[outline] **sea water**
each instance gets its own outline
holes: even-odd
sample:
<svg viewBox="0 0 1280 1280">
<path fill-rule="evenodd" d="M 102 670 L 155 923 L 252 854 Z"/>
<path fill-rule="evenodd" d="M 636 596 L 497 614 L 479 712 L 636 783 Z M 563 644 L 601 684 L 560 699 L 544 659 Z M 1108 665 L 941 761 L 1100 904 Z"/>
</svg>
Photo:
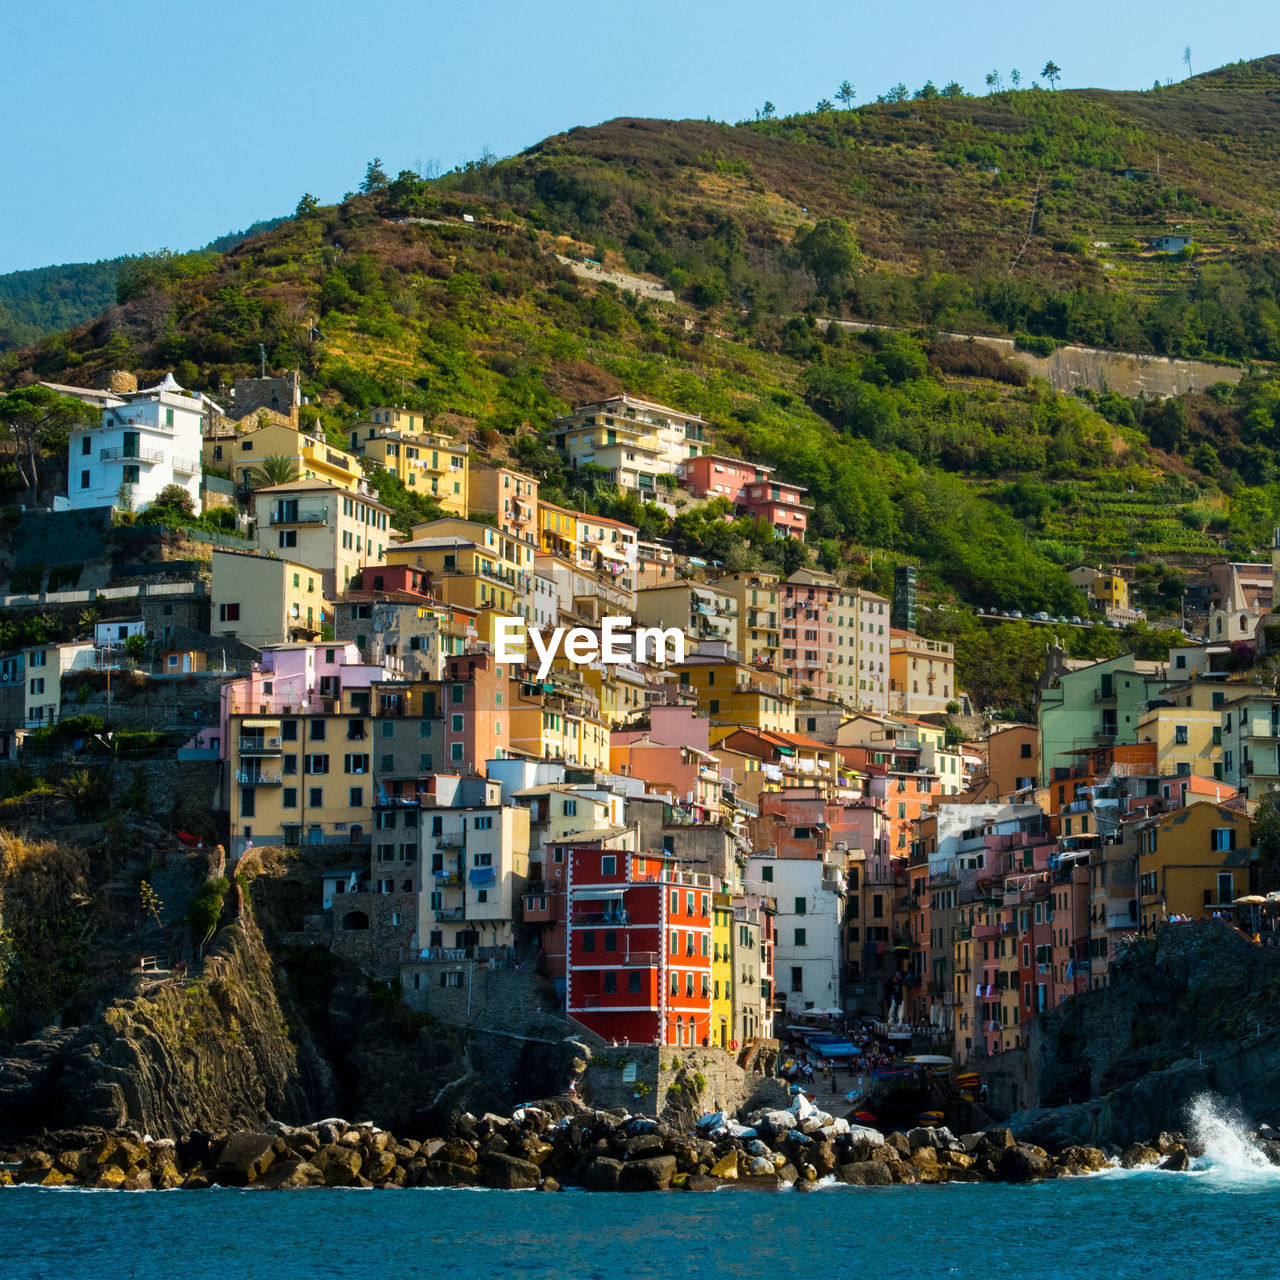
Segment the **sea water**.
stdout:
<svg viewBox="0 0 1280 1280">
<path fill-rule="evenodd" d="M 0 1190 L 0 1239 L 5 1240 L 4 1276 L 59 1280 L 120 1275 L 141 1280 L 291 1280 L 298 1278 L 488 1280 L 492 1277 L 675 1280 L 689 1276 L 904 1280 L 931 1277 L 1079 1280 L 1083 1277 L 1271 1276 L 1280 1272 L 1280 1169 L 1256 1161 L 1241 1128 L 1207 1103 L 1195 1118 L 1207 1152 L 1187 1174 L 1121 1170 L 1024 1186 L 968 1184 L 882 1188 L 824 1187 L 812 1193 L 762 1193 L 734 1187 L 707 1194 L 606 1195 L 461 1190 L 253 1192 L 239 1191 L 120 1193 L 13 1188 Z"/>
</svg>

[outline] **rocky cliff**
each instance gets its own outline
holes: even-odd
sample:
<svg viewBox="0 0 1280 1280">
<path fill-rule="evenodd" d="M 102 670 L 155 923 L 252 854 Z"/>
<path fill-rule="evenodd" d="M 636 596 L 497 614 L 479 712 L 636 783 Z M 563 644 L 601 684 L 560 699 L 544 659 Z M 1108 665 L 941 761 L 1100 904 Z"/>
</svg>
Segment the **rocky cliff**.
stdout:
<svg viewBox="0 0 1280 1280">
<path fill-rule="evenodd" d="M 14 1144 L 56 1130 L 136 1130 L 159 1139 L 258 1127 L 270 1119 L 298 1125 L 340 1114 L 409 1135 L 429 1132 L 458 1112 L 508 1106 L 536 1091 L 561 1089 L 575 1067 L 578 1045 L 524 1035 L 513 1010 L 509 1034 L 455 1029 L 399 1003 L 394 987 L 370 982 L 358 968 L 320 947 L 286 947 L 276 944 L 274 927 L 319 897 L 311 866 L 269 852 L 228 882 L 219 855 L 146 852 L 130 860 L 55 844 L 26 842 L 0 869 L 0 907 L 10 907 L 6 938 L 22 938 L 22 946 L 0 950 L 0 1138 Z M 143 881 L 158 893 L 154 913 L 138 904 Z M 41 939 L 50 921 L 60 922 L 46 944 Z M 156 957 L 140 967 L 140 954 Z"/>
<path fill-rule="evenodd" d="M 1072 1143 L 1125 1146 L 1160 1131 L 1187 1127 L 1189 1110 L 1198 1096 L 1212 1093 L 1256 1123 L 1276 1124 L 1280 1111 L 1280 951 L 1256 946 L 1224 923 L 1208 922 L 1167 925 L 1154 939 L 1141 940 L 1113 971 L 1112 986 L 1071 1000 L 1042 1016 L 1032 1027 L 1028 1049 L 991 1066 L 992 1098 L 1016 1085 L 1031 1105 L 1010 1117 L 1009 1125 L 1018 1136 L 1053 1149 Z"/>
</svg>

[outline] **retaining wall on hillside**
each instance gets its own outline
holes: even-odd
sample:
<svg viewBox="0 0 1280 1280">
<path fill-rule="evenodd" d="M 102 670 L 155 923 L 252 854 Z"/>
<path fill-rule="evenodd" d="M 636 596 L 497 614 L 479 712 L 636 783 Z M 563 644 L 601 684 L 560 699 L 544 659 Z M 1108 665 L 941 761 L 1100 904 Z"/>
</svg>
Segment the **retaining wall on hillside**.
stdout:
<svg viewBox="0 0 1280 1280">
<path fill-rule="evenodd" d="M 992 348 L 1008 359 L 1024 365 L 1034 377 L 1042 378 L 1056 390 L 1069 392 L 1081 387 L 1100 393 L 1111 391 L 1129 397 L 1167 398 L 1193 391 L 1203 391 L 1217 382 L 1239 382 L 1245 370 L 1237 366 L 1132 353 L 1115 352 L 1089 347 L 1070 345 L 1059 347 L 1048 357 L 1017 349 L 1012 338 L 944 332 L 939 337 L 959 341 L 972 341 Z M 846 331 L 861 332 L 895 328 L 858 321 L 819 321 L 823 326 L 833 323 Z"/>
</svg>

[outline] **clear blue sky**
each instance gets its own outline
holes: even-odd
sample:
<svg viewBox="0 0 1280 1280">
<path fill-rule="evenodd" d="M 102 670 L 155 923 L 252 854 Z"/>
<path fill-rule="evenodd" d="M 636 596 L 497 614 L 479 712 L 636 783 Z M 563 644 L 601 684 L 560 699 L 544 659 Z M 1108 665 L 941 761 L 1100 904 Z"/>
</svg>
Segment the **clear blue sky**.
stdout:
<svg viewBox="0 0 1280 1280">
<path fill-rule="evenodd" d="M 1193 71 L 1280 51 L 1276 5 L 1254 0 L 1139 5 L 1128 0 L 980 7 L 943 1 L 764 3 L 756 0 L 646 0 L 640 4 L 570 0 L 417 0 L 228 0 L 199 6 L 186 0 L 65 0 L 5 7 L 0 26 L 8 49 L 0 146 L 0 271 L 166 248 L 185 250 L 261 218 L 291 212 L 304 190 L 332 202 L 359 184 L 367 159 L 378 154 L 391 173 L 437 159 L 445 169 L 488 150 L 507 156 L 559 131 L 624 115 L 738 121 L 770 98 L 782 113 L 808 109 L 848 77 L 865 103 L 900 80 L 911 88 L 956 79 L 971 92 L 982 91 L 987 71 L 1017 67 L 1031 77 L 1051 58 L 1063 69 L 1061 87 L 1147 88 L 1153 80 L 1184 77 L 1183 47 L 1191 44 Z"/>
</svg>

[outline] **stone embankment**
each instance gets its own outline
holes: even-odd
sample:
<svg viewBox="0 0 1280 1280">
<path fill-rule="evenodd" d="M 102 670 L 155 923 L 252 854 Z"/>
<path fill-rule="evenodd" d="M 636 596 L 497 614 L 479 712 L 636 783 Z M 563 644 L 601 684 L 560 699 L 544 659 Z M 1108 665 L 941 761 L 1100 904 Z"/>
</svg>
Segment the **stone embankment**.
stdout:
<svg viewBox="0 0 1280 1280">
<path fill-rule="evenodd" d="M 940 1127 L 885 1134 L 824 1114 L 800 1098 L 788 1109 L 760 1109 L 737 1123 L 718 1113 L 702 1117 L 692 1131 L 623 1110 L 593 1111 L 576 1100 L 563 1098 L 524 1105 L 509 1116 L 458 1114 L 445 1135 L 424 1140 L 400 1139 L 371 1125 L 333 1119 L 300 1128 L 272 1121 L 261 1131 L 239 1131 L 217 1138 L 197 1133 L 182 1142 L 152 1140 L 135 1133 L 64 1134 L 57 1150 L 28 1148 L 0 1170 L 0 1185 L 25 1184 L 131 1190 L 158 1189 L 353 1187 L 375 1188 L 462 1187 L 556 1190 L 570 1186 L 596 1191 L 712 1190 L 724 1186 L 812 1189 L 825 1179 L 858 1186 L 956 1182 L 1025 1182 L 1097 1172 L 1117 1162 L 1128 1169 L 1150 1164 L 1178 1173 L 1203 1149 L 1180 1134 L 1166 1134 L 1111 1155 L 1098 1148 L 1071 1146 L 1052 1156 L 1043 1149 L 1016 1141 L 1007 1128 L 957 1136 Z M 1258 1144 L 1274 1162 L 1280 1163 L 1280 1142 Z"/>
</svg>

